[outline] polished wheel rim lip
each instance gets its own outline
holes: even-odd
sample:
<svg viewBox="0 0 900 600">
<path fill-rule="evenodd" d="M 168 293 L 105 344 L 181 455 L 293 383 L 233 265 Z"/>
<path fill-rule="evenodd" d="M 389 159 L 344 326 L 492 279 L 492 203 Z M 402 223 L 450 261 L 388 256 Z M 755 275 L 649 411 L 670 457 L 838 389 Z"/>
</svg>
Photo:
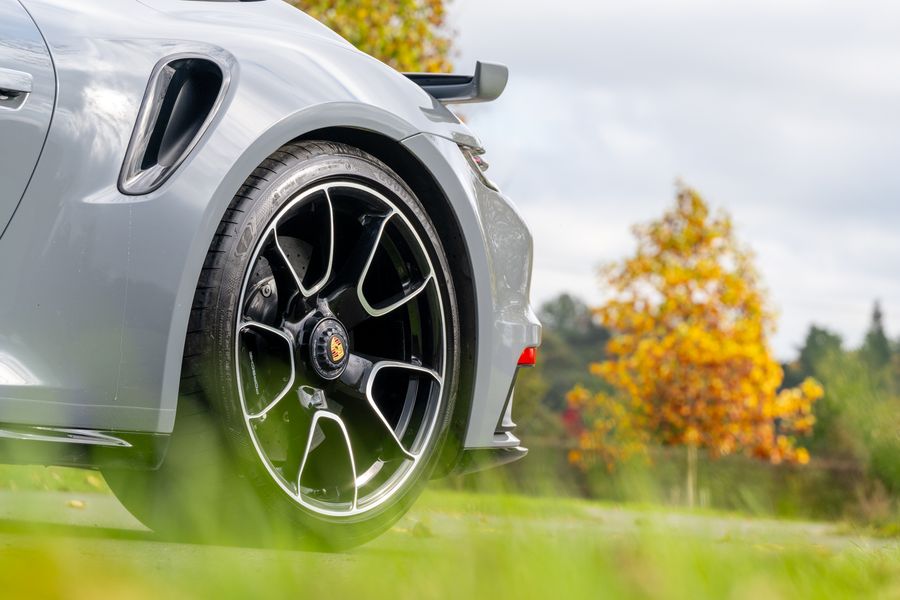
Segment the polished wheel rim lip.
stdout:
<svg viewBox="0 0 900 600">
<path fill-rule="evenodd" d="M 437 283 L 432 257 L 412 223 L 400 209 L 384 194 L 370 186 L 352 180 L 334 180 L 302 190 L 280 208 L 258 240 L 244 274 L 236 317 L 234 355 L 236 381 L 244 422 L 255 450 L 270 476 L 285 493 L 301 506 L 319 515 L 330 517 L 351 517 L 368 512 L 382 505 L 396 495 L 416 472 L 435 435 L 444 400 L 444 387 L 447 358 L 446 319 L 441 291 Z M 404 463 L 411 463 L 398 470 L 366 497 L 361 505 L 359 495 L 360 481 L 366 477 L 366 473 L 358 473 L 349 432 L 342 419 L 333 413 L 318 410 L 313 414 L 299 470 L 296 491 L 291 488 L 269 459 L 254 429 L 253 422 L 265 416 L 295 390 L 296 384 L 296 365 L 292 354 L 289 382 L 277 396 L 260 411 L 250 413 L 244 393 L 241 364 L 241 333 L 248 328 L 257 328 L 278 336 L 293 348 L 294 339 L 287 331 L 263 324 L 243 321 L 249 283 L 255 266 L 271 235 L 291 273 L 303 298 L 310 298 L 327 286 L 333 275 L 335 248 L 334 208 L 330 190 L 352 189 L 384 205 L 390 211 L 384 218 L 356 286 L 356 295 L 360 304 L 372 319 L 381 317 L 411 302 L 431 286 L 437 309 L 439 344 L 439 371 L 402 361 L 383 360 L 373 363 L 365 385 L 365 399 L 404 453 Z M 428 274 L 416 289 L 396 302 L 380 308 L 373 307 L 366 298 L 363 287 L 388 223 L 393 219 L 398 219 L 415 242 L 427 266 Z M 330 228 L 328 261 L 323 278 L 306 288 L 287 258 L 275 232 L 283 217 L 322 191 L 326 195 Z M 323 420 L 333 421 L 340 430 L 347 447 L 354 481 L 352 502 L 347 503 L 331 503 L 307 498 L 300 483 L 308 460 L 316 426 Z M 395 431 L 377 405 L 373 393 L 377 375 L 386 369 L 400 369 L 412 371 L 431 377 L 436 385 L 429 397 L 426 416 L 413 442 L 419 450 L 414 453 L 406 450 Z M 350 504 L 346 507 L 332 508 L 326 504 Z M 369 471 L 378 466 L 375 461 Z"/>
</svg>

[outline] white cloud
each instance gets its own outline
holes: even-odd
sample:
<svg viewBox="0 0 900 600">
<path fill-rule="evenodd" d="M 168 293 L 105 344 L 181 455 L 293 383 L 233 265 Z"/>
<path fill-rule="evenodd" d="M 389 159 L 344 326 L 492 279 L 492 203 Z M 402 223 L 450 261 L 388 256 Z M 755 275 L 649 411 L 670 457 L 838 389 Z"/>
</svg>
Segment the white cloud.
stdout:
<svg viewBox="0 0 900 600">
<path fill-rule="evenodd" d="M 567 289 L 589 299 L 599 297 L 594 274 L 597 262 L 618 258 L 630 249 L 629 226 L 656 216 L 671 202 L 674 178 L 681 177 L 733 214 L 742 238 L 758 251 L 759 265 L 782 319 L 774 344 L 781 357 L 790 356 L 811 322 L 837 329 L 851 345 L 861 340 L 875 298 L 883 300 L 892 333 L 900 335 L 900 181 L 895 164 L 900 152 L 900 40 L 896 34 L 900 5 L 888 2 L 786 2 L 770 0 L 739 4 L 702 0 L 676 2 L 644 0 L 625 3 L 569 0 L 548 7 L 515 0 L 453 0 L 450 14 L 459 33 L 460 68 L 469 70 L 476 59 L 505 61 L 512 69 L 509 91 L 496 103 L 464 109 L 470 122 L 487 144 L 493 175 L 518 203 L 534 230 L 536 243 L 535 298 L 538 302 Z"/>
</svg>

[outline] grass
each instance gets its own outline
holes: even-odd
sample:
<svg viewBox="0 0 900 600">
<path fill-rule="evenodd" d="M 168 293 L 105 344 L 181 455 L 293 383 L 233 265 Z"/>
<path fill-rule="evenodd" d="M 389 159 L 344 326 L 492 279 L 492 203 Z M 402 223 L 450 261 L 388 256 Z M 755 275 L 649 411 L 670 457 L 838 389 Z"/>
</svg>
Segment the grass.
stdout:
<svg viewBox="0 0 900 600">
<path fill-rule="evenodd" d="M 0 491 L 49 491 L 72 492 L 93 492 L 110 493 L 106 483 L 98 472 L 82 469 L 59 467 L 41 467 L 0 465 Z"/>
<path fill-rule="evenodd" d="M 379 540 L 350 553 L 330 554 L 168 543 L 141 533 L 92 532 L 91 528 L 21 529 L 8 522 L 0 527 L 0 585 L 5 597 L 252 597 L 475 598 L 799 598 L 900 597 L 900 546 L 895 542 L 862 537 L 829 524 L 776 521 L 645 507 L 634 508 L 576 500 L 427 491 L 410 515 Z M 113 503 L 96 474 L 77 470 L 0 468 L 0 489 L 39 490 L 35 497 L 61 498 L 58 511 L 80 511 L 103 522 Z M 72 508 L 65 498 L 84 498 L 87 508 Z M 2 497 L 32 497 L 23 492 Z"/>
</svg>

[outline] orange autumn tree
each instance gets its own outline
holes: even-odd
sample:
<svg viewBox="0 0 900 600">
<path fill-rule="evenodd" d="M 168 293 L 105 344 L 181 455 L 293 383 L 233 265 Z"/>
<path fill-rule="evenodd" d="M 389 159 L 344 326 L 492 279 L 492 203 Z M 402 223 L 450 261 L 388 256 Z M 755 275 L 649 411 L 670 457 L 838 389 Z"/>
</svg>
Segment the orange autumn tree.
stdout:
<svg viewBox="0 0 900 600">
<path fill-rule="evenodd" d="M 452 67 L 449 57 L 453 41 L 445 28 L 446 14 L 445 0 L 288 0 L 293 4 L 322 22 L 361 50 L 402 71 L 449 72 Z"/>
<path fill-rule="evenodd" d="M 610 385 L 612 393 L 592 393 L 578 386 L 568 394 L 570 408 L 582 415 L 579 448 L 571 458 L 582 461 L 598 458 L 611 467 L 616 462 L 645 452 L 648 444 L 681 445 L 688 447 L 688 497 L 692 499 L 697 448 L 705 448 L 714 457 L 741 452 L 772 462 L 808 463 L 808 450 L 798 445 L 798 436 L 810 432 L 815 420 L 811 406 L 824 392 L 818 383 L 808 379 L 798 388 L 780 389 L 784 373 L 773 357 L 766 337 L 774 330 L 774 317 L 767 305 L 750 252 L 738 243 L 728 214 L 712 214 L 698 192 L 679 185 L 676 205 L 659 220 L 634 228 L 638 249 L 632 257 L 600 268 L 603 286 L 609 293 L 609 300 L 595 311 L 598 319 L 613 332 L 603 360 L 590 368 Z"/>
</svg>

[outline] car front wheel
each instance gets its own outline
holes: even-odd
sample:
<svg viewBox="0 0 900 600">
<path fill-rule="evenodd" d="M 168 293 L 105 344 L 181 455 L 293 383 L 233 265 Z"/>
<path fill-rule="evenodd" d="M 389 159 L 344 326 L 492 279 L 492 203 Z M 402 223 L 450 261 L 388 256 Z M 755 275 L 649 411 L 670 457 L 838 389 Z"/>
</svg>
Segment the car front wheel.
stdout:
<svg viewBox="0 0 900 600">
<path fill-rule="evenodd" d="M 397 175 L 374 157 L 346 145 L 323 142 L 296 142 L 282 148 L 256 169 L 235 197 L 212 243 L 197 289 L 183 361 L 182 394 L 169 454 L 158 472 L 108 472 L 109 484 L 133 513 L 152 528 L 171 533 L 226 534 L 238 540 L 298 535 L 337 548 L 360 544 L 390 527 L 409 507 L 428 480 L 446 436 L 458 377 L 458 315 L 446 256 L 423 205 Z"/>
</svg>

